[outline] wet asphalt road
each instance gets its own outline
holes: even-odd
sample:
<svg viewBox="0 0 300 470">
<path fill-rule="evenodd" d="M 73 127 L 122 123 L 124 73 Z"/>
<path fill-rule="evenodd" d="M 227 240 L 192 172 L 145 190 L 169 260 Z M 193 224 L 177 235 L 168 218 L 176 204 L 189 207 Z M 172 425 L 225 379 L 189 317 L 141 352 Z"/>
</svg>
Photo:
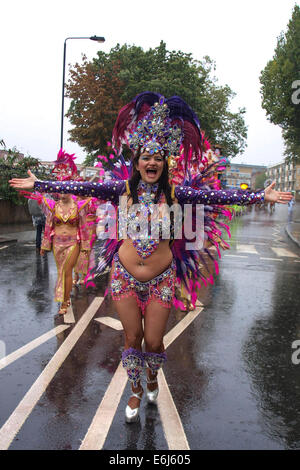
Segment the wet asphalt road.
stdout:
<svg viewBox="0 0 300 470">
<path fill-rule="evenodd" d="M 231 251 L 222 253 L 220 272 L 214 285 L 201 290 L 200 300 L 205 306 L 198 316 L 168 348 L 168 361 L 164 368 L 164 373 L 184 430 L 190 449 L 300 449 L 300 364 L 292 363 L 292 343 L 300 337 L 300 249 L 286 236 L 287 207 L 277 206 L 273 214 L 253 210 L 234 221 L 231 226 L 232 234 Z M 123 346 L 123 333 L 92 319 L 79 339 L 60 367 L 10 444 L 8 449 L 78 449 L 93 419 L 97 409 L 118 366 Z M 56 270 L 52 255 L 42 258 L 36 255 L 34 246 L 29 240 L 10 245 L 0 251 L 1 277 L 0 308 L 0 340 L 5 347 L 7 355 L 64 322 L 63 318 L 57 316 L 58 307 L 53 299 Z M 1 428 L 74 328 L 95 297 L 104 293 L 107 276 L 104 276 L 97 289 L 74 288 L 73 293 L 73 307 L 76 323 L 0 370 L 0 424 Z M 166 450 L 169 446 L 158 409 L 142 402 L 140 423 L 128 425 L 124 422 L 124 412 L 129 392 L 127 384 L 102 449 L 147 449 Z M 108 316 L 118 319 L 109 299 L 103 302 L 95 317 Z M 168 331 L 185 317 L 185 313 L 173 311 L 168 324 Z"/>
</svg>

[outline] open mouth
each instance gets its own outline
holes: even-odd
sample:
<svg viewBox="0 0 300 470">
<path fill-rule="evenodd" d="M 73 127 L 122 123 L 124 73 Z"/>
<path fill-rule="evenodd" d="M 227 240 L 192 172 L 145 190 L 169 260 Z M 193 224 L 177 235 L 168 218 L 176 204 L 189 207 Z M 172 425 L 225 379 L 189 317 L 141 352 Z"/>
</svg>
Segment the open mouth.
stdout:
<svg viewBox="0 0 300 470">
<path fill-rule="evenodd" d="M 147 169 L 146 172 L 147 175 L 151 177 L 153 177 L 157 175 L 157 170 L 155 169 Z"/>
</svg>

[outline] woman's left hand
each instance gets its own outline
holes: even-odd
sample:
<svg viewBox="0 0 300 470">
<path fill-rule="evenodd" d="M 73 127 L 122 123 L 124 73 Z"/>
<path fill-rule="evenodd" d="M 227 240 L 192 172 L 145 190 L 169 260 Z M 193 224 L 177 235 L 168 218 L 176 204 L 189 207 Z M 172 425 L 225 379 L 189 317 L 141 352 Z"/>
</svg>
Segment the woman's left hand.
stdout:
<svg viewBox="0 0 300 470">
<path fill-rule="evenodd" d="M 287 204 L 292 198 L 293 196 L 291 192 L 284 192 L 276 191 L 274 188 L 277 182 L 273 181 L 266 189 L 265 187 L 265 198 L 264 198 L 266 202 L 274 202 L 283 204 Z"/>
</svg>

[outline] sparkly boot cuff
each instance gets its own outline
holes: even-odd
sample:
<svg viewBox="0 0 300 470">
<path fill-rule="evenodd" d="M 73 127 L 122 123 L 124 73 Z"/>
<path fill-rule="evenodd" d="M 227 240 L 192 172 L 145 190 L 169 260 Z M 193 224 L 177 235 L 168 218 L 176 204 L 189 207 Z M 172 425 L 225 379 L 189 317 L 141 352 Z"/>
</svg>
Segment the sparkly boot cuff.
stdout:
<svg viewBox="0 0 300 470">
<path fill-rule="evenodd" d="M 122 356 L 122 363 L 127 372 L 128 378 L 135 388 L 137 387 L 140 376 L 144 366 L 144 356 L 142 352 L 133 348 L 130 348 L 123 351 Z"/>
<path fill-rule="evenodd" d="M 148 368 L 149 367 L 150 369 L 152 374 L 154 374 L 163 366 L 167 359 L 167 356 L 165 352 L 162 353 L 146 352 L 145 351 L 144 356 L 145 362 Z"/>
</svg>

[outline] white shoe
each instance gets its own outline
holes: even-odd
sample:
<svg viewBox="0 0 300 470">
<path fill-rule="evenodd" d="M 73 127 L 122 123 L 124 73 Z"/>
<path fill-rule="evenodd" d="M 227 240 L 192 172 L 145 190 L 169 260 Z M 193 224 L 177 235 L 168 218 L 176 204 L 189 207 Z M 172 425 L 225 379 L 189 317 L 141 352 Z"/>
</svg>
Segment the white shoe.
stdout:
<svg viewBox="0 0 300 470">
<path fill-rule="evenodd" d="M 159 390 L 158 385 L 157 388 L 155 390 L 151 391 L 148 390 L 148 387 L 146 393 L 147 403 L 150 404 L 156 404 L 157 402 L 157 401 Z M 157 378 L 157 376 L 155 379 L 151 380 L 147 377 L 147 384 L 158 383 Z"/>
<path fill-rule="evenodd" d="M 139 413 L 140 407 L 132 409 L 129 405 L 127 405 L 125 411 L 125 421 L 128 423 L 137 422 L 139 418 Z M 133 397 L 135 397 L 139 399 L 140 400 L 142 400 L 143 390 L 143 388 L 140 392 L 136 393 L 132 393 L 130 398 Z"/>
</svg>

